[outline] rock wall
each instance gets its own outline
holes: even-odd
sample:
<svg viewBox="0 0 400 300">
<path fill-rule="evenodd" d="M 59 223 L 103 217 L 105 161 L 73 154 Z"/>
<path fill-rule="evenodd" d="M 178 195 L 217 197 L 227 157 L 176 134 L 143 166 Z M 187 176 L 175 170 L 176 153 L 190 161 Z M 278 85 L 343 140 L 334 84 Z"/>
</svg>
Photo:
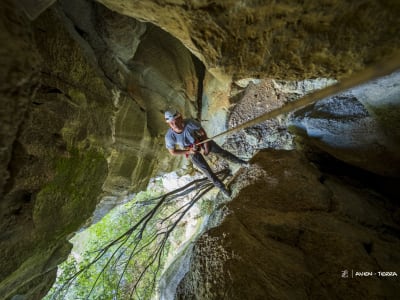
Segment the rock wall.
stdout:
<svg viewBox="0 0 400 300">
<path fill-rule="evenodd" d="M 30 299 L 39 299 L 47 290 L 55 277 L 56 267 L 71 250 L 67 238 L 81 227 L 99 218 L 130 194 L 146 187 L 150 177 L 156 172 L 178 166 L 181 162 L 167 160 L 162 134 L 167 128 L 163 120 L 163 112 L 169 105 L 176 106 L 189 115 L 196 113 L 197 97 L 197 74 L 191 54 L 172 37 L 151 25 L 146 26 L 128 17 L 119 19 L 106 8 L 85 1 L 81 10 L 74 10 L 73 2 L 56 4 L 44 12 L 34 22 L 29 22 L 21 9 L 6 1 L 2 6 L 2 25 L 1 40 L 5 46 L 0 55 L 3 68 L 1 122 L 1 168 L 0 187 L 1 223 L 0 294 L 6 299 L 19 293 Z M 130 28 L 131 40 L 117 38 L 125 32 Z M 83 12 L 85 16 L 73 15 L 69 9 L 76 13 Z M 135 68 L 139 64 L 135 59 L 142 63 L 142 68 Z M 152 63 L 154 57 L 160 59 Z"/>
<path fill-rule="evenodd" d="M 398 178 L 400 161 L 399 153 L 400 143 L 398 133 L 400 129 L 398 111 L 400 95 L 399 81 L 400 73 L 395 72 L 387 76 L 377 79 L 323 100 L 290 114 L 286 114 L 247 128 L 239 132 L 229 135 L 224 146 L 243 157 L 250 157 L 260 149 L 268 148 L 289 150 L 294 148 L 309 147 L 317 148 L 332 155 L 341 160 L 358 167 L 383 176 Z M 235 91 L 230 99 L 234 104 L 228 119 L 228 127 L 233 128 L 247 121 L 292 102 L 313 91 L 334 84 L 336 81 L 324 79 L 297 81 L 286 81 L 250 79 L 245 81 L 235 83 Z M 382 162 L 381 157 L 387 158 Z"/>
<path fill-rule="evenodd" d="M 2 296 L 6 298 L 17 293 L 29 294 L 32 299 L 37 298 L 47 290 L 55 275 L 55 267 L 71 249 L 66 237 L 81 226 L 91 216 L 100 195 L 102 185 L 107 175 L 107 159 L 103 144 L 111 134 L 110 124 L 98 121 L 110 115 L 112 105 L 108 100 L 110 92 L 86 62 L 81 50 L 71 39 L 54 14 L 47 12 L 35 24 L 15 22 L 26 18 L 13 8 L 6 12 L 9 14 L 2 19 L 6 32 L 25 31 L 30 35 L 15 35 L 3 44 L 8 45 L 2 55 L 2 60 L 26 61 L 27 75 L 35 71 L 37 81 L 25 80 L 23 75 L 14 74 L 16 65 L 7 70 L 5 83 L 13 84 L 14 91 L 22 91 L 18 83 L 9 82 L 11 77 L 34 87 L 24 100 L 15 93 L 6 92 L 4 99 L 22 107 L 20 113 L 11 111 L 11 106 L 2 106 L 2 112 L 21 123 L 10 126 L 11 142 L 8 146 L 11 155 L 2 164 L 2 170 L 6 170 L 6 176 L 2 176 L 1 211 L 1 281 L 0 288 Z M 13 51 L 12 47 L 24 44 L 33 47 Z M 31 63 L 40 60 L 40 65 Z"/>
<path fill-rule="evenodd" d="M 294 151 L 262 151 L 252 159 L 253 167 L 242 171 L 230 186 L 235 191 L 232 202 L 219 204 L 210 223 L 210 227 L 195 244 L 190 263 L 190 270 L 177 288 L 175 299 L 307 299 L 311 298 L 348 299 L 359 297 L 378 299 L 394 299 L 400 286 L 397 269 L 399 265 L 399 208 L 397 188 L 399 181 L 398 107 L 400 98 L 398 80 L 399 72 L 390 75 L 324 100 L 291 114 L 278 117 L 229 136 L 224 146 L 243 156 L 263 148 L 298 149 Z M 235 83 L 235 91 L 231 99 L 235 104 L 229 117 L 229 126 L 233 127 L 257 116 L 296 99 L 318 87 L 334 83 L 330 80 L 308 80 L 300 82 L 248 79 Z M 396 277 L 384 277 L 379 274 L 391 270 L 397 272 Z M 355 275 L 357 272 L 373 272 L 366 275 Z"/>
<path fill-rule="evenodd" d="M 288 103 L 296 100 L 313 91 L 324 88 L 335 83 L 335 80 L 325 79 L 321 79 L 297 81 L 281 81 L 270 79 L 250 79 L 236 81 L 231 93 L 231 102 L 235 104 L 230 112 L 228 120 L 228 127 L 233 128 L 273 110 L 280 108 Z M 290 123 L 290 114 L 285 114 L 273 119 L 266 121 L 229 135 L 224 146 L 244 157 L 251 158 L 258 150 L 267 148 L 291 150 L 295 148 L 294 136 L 287 130 Z"/>
<path fill-rule="evenodd" d="M 232 75 L 237 79 L 252 77 L 298 80 L 317 77 L 336 78 L 350 74 L 398 49 L 399 39 L 398 35 L 400 6 L 398 1 L 389 0 L 381 1 L 356 1 L 351 3 L 342 0 L 289 2 L 285 1 L 224 1 L 198 0 L 194 1 L 174 0 L 147 0 L 128 2 L 121 0 L 100 0 L 104 5 L 117 12 L 157 25 L 178 39 L 205 64 L 206 68 L 216 77 L 226 74 Z"/>
<path fill-rule="evenodd" d="M 400 270 L 399 210 L 398 203 L 392 202 L 368 188 L 336 177 L 326 173 L 322 173 L 298 151 L 269 150 L 260 152 L 252 159 L 253 167 L 242 172 L 230 186 L 234 189 L 250 178 L 254 181 L 234 194 L 234 199 L 223 207 L 225 217 L 221 224 L 208 230 L 195 244 L 189 270 L 177 290 L 175 299 L 352 299 L 361 297 L 372 299 L 395 299 L 399 288 L 399 277 L 379 277 L 377 272 Z M 356 276 L 354 272 L 374 272 L 374 276 L 366 277 Z"/>
<path fill-rule="evenodd" d="M 400 87 L 397 83 L 400 79 L 400 73 L 397 72 L 333 97 L 320 101 L 316 104 L 295 112 L 293 119 L 289 121 L 295 132 L 308 141 L 304 142 L 322 150 L 341 160 L 374 173 L 384 176 L 398 178 L 400 177 L 400 156 L 399 152 L 400 146 L 399 132 L 400 128 L 400 117 L 399 113 L 400 97 Z"/>
</svg>

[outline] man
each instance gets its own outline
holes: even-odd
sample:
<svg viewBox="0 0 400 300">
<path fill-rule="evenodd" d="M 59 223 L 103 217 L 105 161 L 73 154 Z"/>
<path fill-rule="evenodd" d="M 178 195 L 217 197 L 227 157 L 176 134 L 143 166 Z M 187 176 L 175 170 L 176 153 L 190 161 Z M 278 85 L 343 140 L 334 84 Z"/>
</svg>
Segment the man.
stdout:
<svg viewBox="0 0 400 300">
<path fill-rule="evenodd" d="M 229 197 L 231 194 L 230 190 L 223 184 L 213 172 L 200 151 L 200 147 L 193 147 L 196 142 L 207 139 L 207 136 L 205 131 L 200 124 L 200 123 L 192 119 L 183 119 L 181 114 L 176 109 L 172 109 L 165 112 L 165 120 L 170 128 L 166 134 L 165 138 L 166 146 L 172 156 L 185 155 L 189 157 L 192 161 L 208 178 L 212 183 L 222 191 L 224 195 Z M 247 165 L 247 163 L 219 146 L 213 141 L 200 144 L 204 155 L 206 156 L 211 152 L 234 163 L 242 165 Z"/>
</svg>

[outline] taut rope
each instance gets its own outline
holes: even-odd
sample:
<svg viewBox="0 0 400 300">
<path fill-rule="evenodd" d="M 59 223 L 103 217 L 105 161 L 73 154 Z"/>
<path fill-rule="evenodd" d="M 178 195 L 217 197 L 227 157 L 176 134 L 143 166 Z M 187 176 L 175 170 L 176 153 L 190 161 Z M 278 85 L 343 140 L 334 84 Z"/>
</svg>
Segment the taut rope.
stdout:
<svg viewBox="0 0 400 300">
<path fill-rule="evenodd" d="M 349 89 L 370 81 L 390 74 L 399 69 L 400 69 L 400 52 L 397 52 L 395 55 L 388 59 L 384 60 L 373 66 L 366 69 L 343 81 L 306 95 L 296 101 L 290 102 L 281 107 L 265 113 L 258 117 L 211 137 L 197 143 L 195 144 L 199 145 L 217 138 L 263 122 L 269 119 L 276 117 L 281 114 L 291 112 L 309 105 L 329 96 L 332 96 Z"/>
</svg>

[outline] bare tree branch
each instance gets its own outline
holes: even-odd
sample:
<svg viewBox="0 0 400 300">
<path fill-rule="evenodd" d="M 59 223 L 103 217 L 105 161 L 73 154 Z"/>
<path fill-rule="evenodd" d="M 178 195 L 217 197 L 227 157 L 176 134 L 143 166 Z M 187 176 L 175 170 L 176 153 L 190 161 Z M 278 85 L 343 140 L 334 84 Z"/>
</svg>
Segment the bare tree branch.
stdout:
<svg viewBox="0 0 400 300">
<path fill-rule="evenodd" d="M 173 232 L 193 205 L 198 201 L 214 187 L 207 178 L 201 178 L 193 181 L 180 188 L 155 198 L 135 203 L 136 207 L 141 207 L 154 205 L 143 217 L 122 234 L 107 243 L 103 247 L 91 253 L 97 253 L 88 263 L 66 279 L 61 286 L 54 293 L 52 299 L 56 299 L 60 296 L 65 295 L 77 279 L 97 264 L 103 264 L 94 281 L 85 299 L 89 299 L 92 294 L 100 282 L 105 290 L 105 281 L 112 282 L 114 277 L 111 275 L 120 272 L 115 283 L 115 291 L 117 296 L 122 292 L 121 288 L 123 284 L 123 280 L 129 268 L 135 267 L 138 271 L 134 276 L 133 280 L 130 284 L 129 293 L 129 298 L 133 298 L 134 293 L 137 298 L 143 297 L 137 288 L 142 284 L 146 284 L 146 288 L 142 290 L 147 294 L 154 289 L 158 275 L 161 270 L 163 262 L 163 256 L 170 237 Z M 175 201 L 194 192 L 196 192 L 187 202 L 182 204 L 171 212 L 166 209 Z M 226 179 L 229 175 L 229 170 L 225 169 L 215 174 L 222 180 Z M 142 281 L 147 278 L 145 282 Z"/>
</svg>

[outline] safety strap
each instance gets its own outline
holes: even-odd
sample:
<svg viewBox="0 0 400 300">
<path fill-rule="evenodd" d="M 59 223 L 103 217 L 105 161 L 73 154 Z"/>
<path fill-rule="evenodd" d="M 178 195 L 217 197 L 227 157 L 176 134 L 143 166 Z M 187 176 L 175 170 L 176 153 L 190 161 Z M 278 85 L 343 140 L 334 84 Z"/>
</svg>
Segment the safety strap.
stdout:
<svg viewBox="0 0 400 300">
<path fill-rule="evenodd" d="M 189 147 L 189 149 L 198 148 L 198 145 L 203 144 L 199 142 L 201 140 L 197 139 L 196 139 L 194 143 L 189 145 L 188 149 Z M 185 153 L 186 158 L 190 157 L 189 156 L 189 154 L 187 153 Z"/>
<path fill-rule="evenodd" d="M 362 71 L 349 78 L 338 83 L 306 95 L 296 101 L 290 102 L 281 107 L 265 113 L 260 116 L 235 127 L 227 130 L 212 137 L 201 141 L 195 145 L 199 145 L 219 137 L 224 136 L 263 122 L 278 116 L 282 114 L 294 111 L 316 102 L 325 98 L 330 97 L 367 82 L 390 74 L 399 69 L 400 69 L 400 50 L 395 55 L 388 59 L 382 61 L 377 64 Z"/>
</svg>

